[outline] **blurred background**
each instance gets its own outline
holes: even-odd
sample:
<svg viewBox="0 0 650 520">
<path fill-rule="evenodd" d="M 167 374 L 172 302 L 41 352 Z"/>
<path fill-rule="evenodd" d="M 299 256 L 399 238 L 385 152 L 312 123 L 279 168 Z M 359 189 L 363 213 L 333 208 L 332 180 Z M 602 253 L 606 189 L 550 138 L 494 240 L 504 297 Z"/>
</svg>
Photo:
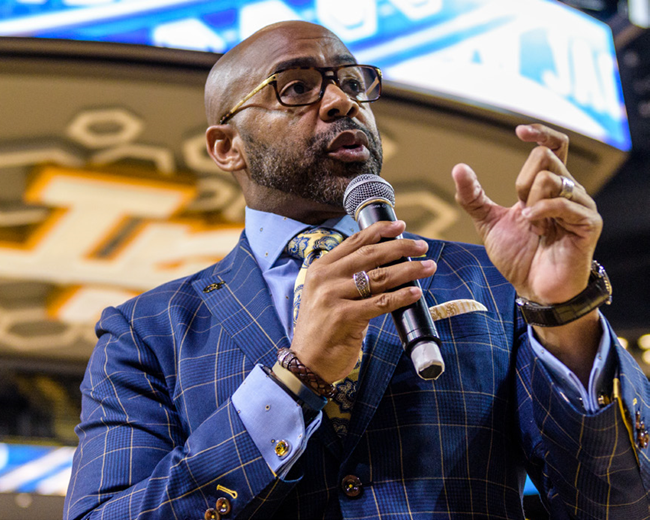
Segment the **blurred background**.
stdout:
<svg viewBox="0 0 650 520">
<path fill-rule="evenodd" d="M 614 302 L 603 310 L 630 351 L 650 376 L 650 214 L 647 210 L 650 193 L 650 0 L 268 0 L 0 0 L 0 423 L 0 519 L 60 518 L 76 437 L 73 430 L 80 413 L 79 385 L 95 340 L 93 327 L 102 310 L 166 281 L 198 270 L 220 259 L 233 247 L 243 227 L 244 200 L 234 181 L 211 162 L 204 149 L 203 84 L 217 57 L 265 24 L 298 18 L 323 24 L 339 35 L 361 62 L 382 66 L 386 84 L 383 98 L 373 106 L 383 138 L 385 157 L 384 177 L 396 188 L 398 211 L 411 230 L 431 237 L 476 242 L 473 226 L 455 204 L 451 168 L 460 161 L 475 168 L 489 196 L 504 205 L 515 203 L 514 180 L 530 149 L 513 136 L 516 124 L 543 121 L 571 135 L 570 172 L 594 195 L 606 223 L 596 257 L 607 269 L 614 285 Z M 527 487 L 526 512 L 531 519 L 546 518 L 532 485 Z"/>
</svg>

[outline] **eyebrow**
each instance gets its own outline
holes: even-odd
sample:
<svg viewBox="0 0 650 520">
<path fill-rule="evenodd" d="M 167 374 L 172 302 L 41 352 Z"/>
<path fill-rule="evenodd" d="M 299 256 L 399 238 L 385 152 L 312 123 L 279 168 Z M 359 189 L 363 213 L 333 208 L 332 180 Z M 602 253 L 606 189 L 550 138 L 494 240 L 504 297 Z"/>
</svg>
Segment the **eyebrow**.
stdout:
<svg viewBox="0 0 650 520">
<path fill-rule="evenodd" d="M 315 67 L 319 65 L 315 57 L 305 56 L 290 59 L 277 63 L 273 69 L 275 71 L 282 70 L 294 67 Z M 356 64 L 356 60 L 351 54 L 341 54 L 334 57 L 334 64 Z"/>
</svg>

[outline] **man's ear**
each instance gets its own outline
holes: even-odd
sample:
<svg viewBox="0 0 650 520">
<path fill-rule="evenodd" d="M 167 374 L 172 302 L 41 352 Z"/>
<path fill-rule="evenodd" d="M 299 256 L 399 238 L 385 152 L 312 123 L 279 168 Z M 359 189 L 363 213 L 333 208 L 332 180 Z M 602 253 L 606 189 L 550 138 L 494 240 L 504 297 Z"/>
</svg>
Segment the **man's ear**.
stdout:
<svg viewBox="0 0 650 520">
<path fill-rule="evenodd" d="M 235 129 L 229 125 L 213 125 L 208 128 L 206 132 L 206 142 L 207 152 L 214 161 L 222 170 L 232 172 L 246 168 L 246 161 L 243 152 L 241 139 Z"/>
</svg>

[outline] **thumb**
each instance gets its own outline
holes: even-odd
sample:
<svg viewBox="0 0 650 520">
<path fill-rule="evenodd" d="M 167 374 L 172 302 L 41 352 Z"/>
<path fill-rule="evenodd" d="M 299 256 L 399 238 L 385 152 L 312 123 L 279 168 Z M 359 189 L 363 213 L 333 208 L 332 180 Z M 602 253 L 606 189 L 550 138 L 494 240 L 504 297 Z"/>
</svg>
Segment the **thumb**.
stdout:
<svg viewBox="0 0 650 520">
<path fill-rule="evenodd" d="M 454 180 L 456 188 L 456 192 L 455 199 L 471 217 L 477 223 L 487 220 L 490 211 L 495 205 L 486 195 L 474 171 L 467 164 L 457 164 L 452 170 L 452 176 Z"/>
</svg>

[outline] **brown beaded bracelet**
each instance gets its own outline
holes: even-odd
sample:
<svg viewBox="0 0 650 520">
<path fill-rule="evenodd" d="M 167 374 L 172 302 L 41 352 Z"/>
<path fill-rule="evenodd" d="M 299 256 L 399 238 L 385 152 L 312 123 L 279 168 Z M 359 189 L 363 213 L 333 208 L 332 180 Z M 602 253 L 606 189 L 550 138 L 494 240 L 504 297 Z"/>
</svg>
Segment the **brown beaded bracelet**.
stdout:
<svg viewBox="0 0 650 520">
<path fill-rule="evenodd" d="M 332 398 L 336 393 L 335 386 L 326 382 L 302 363 L 297 357 L 294 352 L 287 348 L 280 348 L 278 351 L 278 361 L 280 365 L 291 372 L 316 393 L 327 398 Z"/>
</svg>

